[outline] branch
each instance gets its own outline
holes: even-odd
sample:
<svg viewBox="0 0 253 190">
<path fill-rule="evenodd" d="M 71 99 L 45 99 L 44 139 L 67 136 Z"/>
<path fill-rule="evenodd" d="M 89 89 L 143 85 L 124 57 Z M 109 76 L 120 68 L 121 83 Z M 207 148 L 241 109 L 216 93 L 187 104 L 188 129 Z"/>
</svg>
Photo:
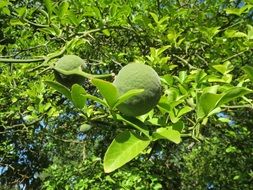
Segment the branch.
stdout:
<svg viewBox="0 0 253 190">
<path fill-rule="evenodd" d="M 175 54 L 173 54 L 173 56 L 180 60 L 183 64 L 183 66 L 187 65 L 189 68 L 190 69 L 196 69 L 196 67 L 192 66 L 188 61 L 180 57 Z"/>
<path fill-rule="evenodd" d="M 67 139 L 63 139 L 50 134 L 47 134 L 47 135 L 56 140 L 57 140 L 68 143 L 80 144 L 84 144 L 87 142 L 82 141 Z"/>
<path fill-rule="evenodd" d="M 43 61 L 42 65 L 39 66 L 31 70 L 33 71 L 38 69 L 39 68 L 46 66 L 49 61 L 62 55 L 71 44 L 73 42 L 77 39 L 83 38 L 91 33 L 96 32 L 102 30 L 100 29 L 93 29 L 95 30 L 91 30 L 79 33 L 81 35 L 77 37 L 76 37 L 71 40 L 67 42 L 60 52 L 54 53 L 50 55 L 50 54 L 46 56 L 38 56 L 42 58 L 28 59 L 16 59 L 0 58 L 0 62 L 9 63 L 28 63 L 37 62 L 41 62 Z"/>
<path fill-rule="evenodd" d="M 250 49 L 245 50 L 236 54 L 229 57 L 223 60 L 222 62 L 225 62 L 238 56 L 246 52 L 246 51 L 250 51 L 249 50 Z"/>
<path fill-rule="evenodd" d="M 41 57 L 43 58 L 39 58 L 35 59 L 37 58 L 33 59 L 12 59 L 4 58 L 0 58 L 0 62 L 9 63 L 29 63 L 36 62 L 40 62 L 45 60 L 45 57 Z"/>
<path fill-rule="evenodd" d="M 249 104 L 244 104 L 246 105 L 241 105 L 227 106 L 223 105 L 225 106 L 221 106 L 221 107 L 229 109 L 233 109 L 244 108 L 249 108 L 253 109 L 253 106 Z"/>
</svg>

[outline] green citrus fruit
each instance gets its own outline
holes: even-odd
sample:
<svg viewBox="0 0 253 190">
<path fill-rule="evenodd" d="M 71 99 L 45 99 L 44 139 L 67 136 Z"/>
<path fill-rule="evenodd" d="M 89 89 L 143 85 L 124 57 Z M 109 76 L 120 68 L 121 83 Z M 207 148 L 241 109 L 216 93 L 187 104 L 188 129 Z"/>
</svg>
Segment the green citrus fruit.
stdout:
<svg viewBox="0 0 253 190">
<path fill-rule="evenodd" d="M 120 95 L 121 95 L 132 89 L 143 89 L 145 90 L 141 93 L 128 99 L 128 100 L 122 103 L 117 107 L 119 111 L 128 116 L 137 116 L 142 115 L 148 112 L 156 106 L 161 96 L 161 84 L 160 79 L 158 75 L 153 68 L 147 65 L 138 63 L 130 63 L 122 68 L 119 72 L 115 79 L 113 83 L 118 89 Z"/>
<path fill-rule="evenodd" d="M 82 124 L 80 127 L 80 131 L 83 132 L 85 132 L 91 129 L 93 127 L 91 125 L 87 124 Z"/>
<path fill-rule="evenodd" d="M 59 59 L 55 65 L 55 68 L 63 70 L 68 71 L 75 69 L 78 69 L 82 70 L 86 65 L 86 64 L 83 59 L 75 55 L 64 55 L 63 57 Z M 86 79 L 81 76 L 77 75 L 63 75 L 63 74 L 56 71 L 54 72 L 56 80 L 56 81 L 62 84 L 67 87 L 71 87 L 72 85 L 76 83 L 80 84 L 84 83 L 85 80 Z"/>
</svg>

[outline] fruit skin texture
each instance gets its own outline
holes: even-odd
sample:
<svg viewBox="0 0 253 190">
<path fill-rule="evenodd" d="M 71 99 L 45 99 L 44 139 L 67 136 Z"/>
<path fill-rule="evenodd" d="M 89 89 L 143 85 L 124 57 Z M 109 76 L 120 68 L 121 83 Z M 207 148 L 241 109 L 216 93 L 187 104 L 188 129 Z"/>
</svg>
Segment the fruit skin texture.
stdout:
<svg viewBox="0 0 253 190">
<path fill-rule="evenodd" d="M 113 83 L 118 89 L 120 95 L 121 95 L 132 89 L 144 89 L 144 92 L 132 97 L 126 101 L 122 103 L 117 107 L 119 111 L 128 116 L 137 116 L 142 115 L 148 112 L 156 106 L 161 96 L 161 84 L 160 79 L 158 75 L 153 68 L 147 65 L 138 63 L 130 63 L 122 68 L 119 72 L 115 79 Z"/>
<path fill-rule="evenodd" d="M 55 69 L 56 68 L 63 70 L 68 71 L 79 68 L 81 71 L 86 65 L 86 64 L 83 59 L 75 55 L 64 55 L 63 57 L 59 59 L 55 65 Z M 81 76 L 77 75 L 64 75 L 56 71 L 54 73 L 56 81 L 60 83 L 65 86 L 70 88 L 73 84 L 77 83 L 78 84 L 83 84 L 85 80 L 86 79 Z"/>
</svg>

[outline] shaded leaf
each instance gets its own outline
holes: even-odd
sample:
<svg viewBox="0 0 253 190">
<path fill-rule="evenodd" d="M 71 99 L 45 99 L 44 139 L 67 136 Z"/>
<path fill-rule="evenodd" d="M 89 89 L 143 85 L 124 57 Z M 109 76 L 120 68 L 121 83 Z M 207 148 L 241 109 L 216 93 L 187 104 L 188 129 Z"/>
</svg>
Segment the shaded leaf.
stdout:
<svg viewBox="0 0 253 190">
<path fill-rule="evenodd" d="M 184 123 L 182 121 L 178 121 L 178 122 L 173 124 L 172 127 L 172 129 L 178 131 L 180 134 L 184 128 Z"/>
<path fill-rule="evenodd" d="M 45 83 L 56 90 L 64 95 L 69 99 L 71 100 L 72 99 L 71 97 L 71 93 L 69 89 L 63 85 L 57 82 L 53 81 L 45 81 Z"/>
<path fill-rule="evenodd" d="M 108 104 L 107 106 L 106 102 L 99 98 L 95 96 L 88 94 L 84 95 L 81 96 L 85 96 L 83 97 L 90 99 L 101 104 L 102 105 L 106 107 L 108 107 Z"/>
<path fill-rule="evenodd" d="M 118 120 L 123 121 L 128 124 L 130 125 L 141 132 L 147 137 L 150 138 L 149 135 L 149 131 L 146 125 L 138 119 L 134 117 L 124 116 L 117 114 L 116 116 Z"/>
</svg>

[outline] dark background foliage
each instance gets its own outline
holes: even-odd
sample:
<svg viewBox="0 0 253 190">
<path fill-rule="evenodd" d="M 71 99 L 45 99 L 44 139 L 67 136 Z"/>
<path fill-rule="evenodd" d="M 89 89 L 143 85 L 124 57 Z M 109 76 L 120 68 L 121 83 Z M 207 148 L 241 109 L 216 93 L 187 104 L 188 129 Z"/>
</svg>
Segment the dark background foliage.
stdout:
<svg viewBox="0 0 253 190">
<path fill-rule="evenodd" d="M 222 88 L 239 85 L 252 88 L 252 84 L 241 69 L 245 65 L 252 65 L 253 29 L 252 23 L 253 5 L 252 1 L 174 0 L 176 1 L 156 0 L 145 1 L 137 0 L 92 1 L 88 0 L 45 1 L 27 0 L 14 1 L 10 0 L 0 0 L 0 177 L 0 189 L 186 189 L 232 189 L 236 190 L 253 189 L 252 96 L 237 99 L 222 107 L 219 113 L 212 115 L 202 127 L 200 141 L 186 135 L 181 143 L 177 145 L 167 140 L 156 141 L 142 154 L 126 165 L 112 173 L 106 175 L 103 170 L 103 157 L 108 147 L 117 134 L 126 127 L 123 123 L 112 121 L 104 107 L 89 101 L 87 109 L 81 112 L 65 97 L 47 86 L 44 81 L 53 79 L 53 71 L 46 69 L 64 54 L 76 54 L 87 62 L 86 72 L 95 74 L 116 73 L 127 63 L 137 60 L 145 62 L 154 68 L 160 76 L 167 75 L 167 84 L 163 86 L 166 94 L 169 89 L 180 89 L 179 95 L 185 95 L 187 91 L 193 94 L 197 91 L 213 85 L 218 85 Z M 185 123 L 186 131 L 191 131 L 196 114 L 194 110 L 183 115 L 179 119 Z M 193 79 L 197 70 L 202 70 L 210 79 L 202 82 Z M 83 85 L 88 93 L 97 95 L 95 88 L 87 80 Z M 167 118 L 170 123 L 171 115 L 157 111 L 156 118 Z M 91 124 L 91 130 L 84 132 L 80 131 L 80 126 L 85 123 Z M 184 73 L 188 79 L 171 82 L 171 76 L 183 77 Z M 189 99 L 176 108 L 180 109 L 188 104 Z M 222 69 L 215 67 L 216 64 L 222 65 Z M 53 56 L 51 60 L 44 58 Z M 83 117 L 86 113 L 91 117 Z"/>
</svg>

